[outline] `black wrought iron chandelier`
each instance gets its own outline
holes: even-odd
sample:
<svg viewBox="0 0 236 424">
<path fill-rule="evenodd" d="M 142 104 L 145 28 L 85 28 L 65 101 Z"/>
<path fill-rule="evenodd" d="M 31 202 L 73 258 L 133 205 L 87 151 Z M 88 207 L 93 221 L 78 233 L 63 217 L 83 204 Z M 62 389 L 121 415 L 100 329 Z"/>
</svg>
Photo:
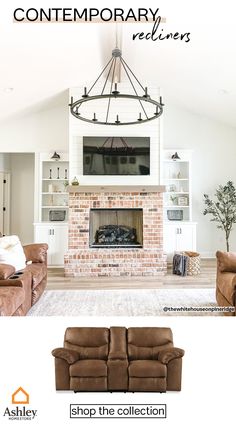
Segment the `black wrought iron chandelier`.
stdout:
<svg viewBox="0 0 236 424">
<path fill-rule="evenodd" d="M 69 105 L 71 114 L 76 118 L 89 123 L 107 125 L 117 125 L 115 126 L 138 124 L 148 122 L 158 118 L 162 114 L 164 105 L 161 96 L 158 101 L 151 98 L 148 92 L 148 88 L 143 86 L 123 58 L 120 48 L 115 48 L 112 52 L 112 57 L 103 69 L 96 80 L 88 90 L 84 87 L 84 92 L 80 99 L 74 101 L 73 96 Z M 121 93 L 118 89 L 118 84 L 115 80 L 116 71 L 118 66 L 124 71 L 130 84 L 131 94 Z M 130 109 L 136 109 L 135 116 L 131 119 L 125 119 L 125 114 L 121 117 L 124 106 L 124 101 L 128 102 L 132 101 L 136 102 L 136 108 L 131 107 Z M 92 111 L 91 107 L 87 107 L 89 114 L 87 117 L 84 111 L 84 106 L 90 102 L 90 106 L 94 101 L 105 101 L 106 103 L 103 108 L 99 108 L 99 112 Z M 97 82 L 104 77 L 105 81 L 100 92 L 96 93 Z M 120 112 L 118 106 L 119 100 L 123 100 L 120 104 Z M 111 107 L 115 108 L 115 112 L 111 113 Z"/>
</svg>

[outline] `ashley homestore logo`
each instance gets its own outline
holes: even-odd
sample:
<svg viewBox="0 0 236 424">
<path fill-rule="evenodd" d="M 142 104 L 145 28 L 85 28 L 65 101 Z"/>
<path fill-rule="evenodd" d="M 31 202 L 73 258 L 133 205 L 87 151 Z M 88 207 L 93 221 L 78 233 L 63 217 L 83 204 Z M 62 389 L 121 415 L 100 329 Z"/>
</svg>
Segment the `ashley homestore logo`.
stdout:
<svg viewBox="0 0 236 424">
<path fill-rule="evenodd" d="M 29 394 L 21 387 L 20 387 L 16 390 L 15 390 L 11 397 L 12 405 L 18 405 L 14 407 L 6 407 L 6 408 L 3 414 L 4 417 L 9 419 L 10 420 L 31 420 L 35 418 L 37 414 L 37 410 L 24 406 L 29 404 Z M 23 406 L 18 406 L 20 405 L 25 405 Z"/>
</svg>

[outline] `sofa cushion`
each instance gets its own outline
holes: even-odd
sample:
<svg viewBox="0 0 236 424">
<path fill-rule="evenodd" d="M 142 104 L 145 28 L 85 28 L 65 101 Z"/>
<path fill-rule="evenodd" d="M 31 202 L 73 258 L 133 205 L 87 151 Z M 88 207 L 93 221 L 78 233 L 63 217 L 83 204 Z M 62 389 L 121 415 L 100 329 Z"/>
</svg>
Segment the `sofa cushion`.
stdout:
<svg viewBox="0 0 236 424">
<path fill-rule="evenodd" d="M 39 263 L 32 263 L 34 264 L 27 265 L 26 270 L 31 273 L 32 277 L 32 288 L 35 289 L 47 274 L 47 268 L 45 264 Z"/>
<path fill-rule="evenodd" d="M 17 287 L 13 286 L 15 287 L 0 287 L 0 316 L 9 316 L 13 315 L 16 311 L 22 304 L 24 301 L 25 296 L 23 287 Z"/>
<path fill-rule="evenodd" d="M 217 250 L 216 255 L 218 262 L 218 267 L 221 272 L 232 272 L 236 273 L 236 253 L 232 252 L 224 252 L 218 251 Z"/>
<path fill-rule="evenodd" d="M 0 263 L 12 265 L 15 269 L 17 271 L 19 271 L 25 268 L 26 260 L 26 259 L 23 248 L 18 237 L 14 235 L 10 236 L 8 236 L 0 238 Z"/>
<path fill-rule="evenodd" d="M 129 366 L 129 376 L 132 377 L 140 377 L 144 378 L 153 377 L 166 377 L 167 373 L 167 366 L 158 361 L 150 360 L 135 360 L 137 361 L 132 361 Z"/>
<path fill-rule="evenodd" d="M 80 359 L 99 359 L 104 360 L 108 358 L 109 329 L 105 328 L 99 328 L 81 327 L 79 328 L 67 328 L 65 335 L 64 344 L 64 348 L 71 349 L 77 351 L 80 355 Z"/>
<path fill-rule="evenodd" d="M 4 280 L 11 276 L 11 275 L 15 273 L 15 269 L 12 265 L 4 264 L 0 264 L 0 280 Z"/>
<path fill-rule="evenodd" d="M 155 328 L 151 327 L 135 328 L 128 328 L 128 354 L 129 360 L 141 360 L 148 359 L 153 360 L 158 359 L 158 354 L 160 350 L 168 348 L 173 346 L 172 332 L 170 328 Z"/>
<path fill-rule="evenodd" d="M 107 376 L 107 366 L 105 361 L 101 360 L 91 359 L 93 360 L 80 360 L 74 364 L 70 366 L 70 376 L 73 377 L 103 377 Z"/>
</svg>

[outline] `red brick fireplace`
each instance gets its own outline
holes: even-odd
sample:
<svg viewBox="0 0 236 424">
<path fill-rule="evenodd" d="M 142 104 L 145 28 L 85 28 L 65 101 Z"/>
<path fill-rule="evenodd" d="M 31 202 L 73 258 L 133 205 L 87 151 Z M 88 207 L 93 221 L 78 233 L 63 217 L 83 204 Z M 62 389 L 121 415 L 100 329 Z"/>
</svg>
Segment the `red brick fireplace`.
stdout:
<svg viewBox="0 0 236 424">
<path fill-rule="evenodd" d="M 164 186 L 71 186 L 69 197 L 69 249 L 65 257 L 65 276 L 142 276 L 162 274 L 166 273 L 166 257 L 163 252 L 163 196 Z"/>
</svg>

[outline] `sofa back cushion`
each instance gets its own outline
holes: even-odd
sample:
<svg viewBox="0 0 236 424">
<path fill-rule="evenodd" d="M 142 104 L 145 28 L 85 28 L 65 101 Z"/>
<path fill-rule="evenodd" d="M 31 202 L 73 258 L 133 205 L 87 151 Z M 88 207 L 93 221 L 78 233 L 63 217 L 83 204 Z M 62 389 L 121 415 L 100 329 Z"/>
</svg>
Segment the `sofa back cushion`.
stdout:
<svg viewBox="0 0 236 424">
<path fill-rule="evenodd" d="M 141 327 L 143 328 L 128 328 L 128 356 L 130 361 L 135 360 L 154 360 L 158 358 L 158 353 L 162 350 L 173 346 L 173 338 L 171 329 L 169 328 Z"/>
<path fill-rule="evenodd" d="M 236 273 L 236 253 L 232 252 L 225 252 L 217 251 L 216 254 L 217 259 L 218 263 L 218 267 L 221 272 L 231 272 Z"/>
<path fill-rule="evenodd" d="M 121 359 L 119 360 L 127 359 L 127 329 L 124 327 L 111 327 L 110 330 L 110 338 L 109 355 L 109 359 Z"/>
<path fill-rule="evenodd" d="M 66 333 L 65 331 L 64 346 L 65 348 L 70 349 L 77 351 L 80 355 L 80 359 L 100 359 L 107 360 L 108 356 L 109 332 L 108 328 L 77 327 L 76 327 L 71 328 L 67 328 Z"/>
</svg>

